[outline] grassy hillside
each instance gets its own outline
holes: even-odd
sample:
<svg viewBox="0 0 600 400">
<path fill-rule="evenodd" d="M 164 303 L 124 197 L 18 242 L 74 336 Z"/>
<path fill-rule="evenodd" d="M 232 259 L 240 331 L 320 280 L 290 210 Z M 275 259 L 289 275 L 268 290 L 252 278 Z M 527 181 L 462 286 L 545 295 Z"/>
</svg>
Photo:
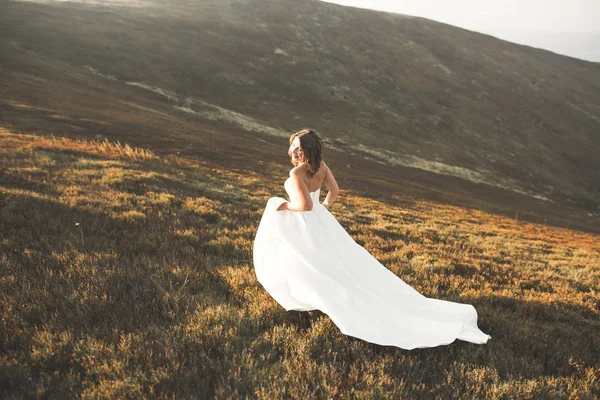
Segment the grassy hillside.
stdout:
<svg viewBox="0 0 600 400">
<path fill-rule="evenodd" d="M 87 67 L 76 60 L 63 58 L 62 50 L 76 56 L 89 56 L 89 47 L 82 45 L 72 46 L 69 41 L 81 36 L 81 32 L 66 34 L 52 43 L 50 47 L 39 48 L 41 40 L 52 36 L 54 29 L 89 29 L 95 18 L 109 18 L 118 14 L 135 18 L 123 28 L 131 29 L 135 21 L 153 10 L 88 6 L 73 3 L 36 6 L 49 8 L 36 9 L 31 3 L 8 2 L 0 4 L 0 53 L 6 55 L 0 64 L 0 126 L 15 132 L 24 132 L 48 135 L 59 132 L 63 136 L 126 142 L 142 148 L 150 148 L 160 156 L 175 154 L 200 157 L 218 169 L 251 169 L 267 179 L 281 173 L 281 166 L 288 163 L 284 150 L 287 132 L 266 115 L 236 113 L 231 109 L 220 107 L 225 104 L 206 97 L 208 104 L 194 102 L 191 107 L 203 106 L 206 113 L 187 111 L 182 102 L 187 93 L 162 92 L 156 87 L 147 88 L 127 84 L 123 81 Z M 287 109 L 289 118 L 285 126 L 293 126 L 292 131 L 305 127 L 305 123 L 321 132 L 327 141 L 327 159 L 335 166 L 341 184 L 364 196 L 375 197 L 387 202 L 399 194 L 409 194 L 421 200 L 430 200 L 490 212 L 524 220 L 600 233 L 600 215 L 595 209 L 593 198 L 587 197 L 590 207 L 556 201 L 547 201 L 480 182 L 422 170 L 418 164 L 411 167 L 396 165 L 394 157 L 383 153 L 371 154 L 348 146 L 337 138 L 343 129 L 332 125 L 328 119 L 294 118 L 307 112 L 304 105 Z M 135 67 L 136 73 L 156 76 L 156 85 L 166 86 L 167 79 L 154 73 L 155 60 Z M 263 101 L 261 96 L 242 91 L 245 101 L 258 107 Z M 578 190 L 587 190 L 579 179 L 571 179 L 568 184 Z M 287 106 L 273 103 L 270 109 L 274 112 L 285 112 Z M 196 63 L 192 60 L 188 65 L 192 72 L 204 65 L 202 59 Z M 51 25 L 63 18 L 75 18 L 72 24 Z M 18 21 L 32 23 L 30 30 L 12 25 Z M 536 184 L 539 180 L 524 178 L 527 166 L 521 166 L 519 176 Z M 205 91 L 197 87 L 193 99 L 204 98 Z M 581 159 L 589 163 L 596 157 L 582 155 Z M 145 54 L 153 55 L 157 47 L 150 47 Z M 123 61 L 113 60 L 113 65 L 123 67 Z M 97 55 L 114 57 L 113 51 Z M 93 37 L 109 39 L 101 33 Z M 424 156 L 430 147 L 421 148 Z M 458 175 L 469 171 L 457 169 Z M 465 142 L 463 154 L 469 151 Z M 381 154 L 390 162 L 382 162 Z M 87 23 L 79 25 L 82 17 Z M 589 152 L 594 147 L 584 146 Z M 592 168 L 585 173 L 595 173 Z M 59 53 L 50 52 L 51 47 Z"/>
<path fill-rule="evenodd" d="M 508 42 L 420 18 L 356 9 L 310 0 L 206 0 L 138 1 L 90 0 L 75 2 L 9 0 L 0 3 L 0 78 L 3 82 L 0 104 L 21 99 L 16 93 L 23 92 L 41 108 L 54 108 L 60 103 L 60 114 L 72 115 L 75 102 L 85 93 L 88 112 L 94 102 L 89 97 L 103 99 L 100 109 L 129 108 L 130 100 L 144 95 L 169 115 L 179 114 L 193 120 L 225 122 L 229 126 L 259 134 L 265 139 L 308 125 L 327 133 L 337 147 L 347 153 L 370 157 L 390 164 L 414 167 L 586 209 L 598 221 L 600 208 L 600 166 L 597 155 L 600 151 L 600 65 Z M 28 123 L 7 117 L 3 118 L 17 130 L 28 131 Z M 81 82 L 95 88 L 93 95 L 80 89 Z M 180 139 L 191 134 L 178 130 L 169 134 Z M 60 98 L 73 91 L 71 101 L 62 103 Z M 59 91 L 49 89 L 57 82 L 62 82 Z M 121 104 L 111 94 L 119 92 Z"/>
<path fill-rule="evenodd" d="M 342 335 L 325 314 L 286 312 L 257 284 L 252 266 L 252 240 L 267 198 L 280 194 L 288 166 L 257 159 L 255 169 L 237 169 L 235 151 L 228 169 L 203 156 L 166 155 L 117 143 L 16 132 L 0 129 L 0 397 L 15 398 L 140 398 L 205 397 L 240 398 L 314 397 L 319 398 L 597 398 L 600 394 L 600 239 L 597 235 L 519 221 L 465 207 L 445 205 L 403 192 L 383 198 L 344 188 L 332 212 L 353 237 L 400 277 L 427 296 L 474 304 L 478 311 L 482 330 L 492 335 L 492 341 L 482 346 L 459 342 L 433 349 L 408 351 L 370 344 Z"/>
</svg>

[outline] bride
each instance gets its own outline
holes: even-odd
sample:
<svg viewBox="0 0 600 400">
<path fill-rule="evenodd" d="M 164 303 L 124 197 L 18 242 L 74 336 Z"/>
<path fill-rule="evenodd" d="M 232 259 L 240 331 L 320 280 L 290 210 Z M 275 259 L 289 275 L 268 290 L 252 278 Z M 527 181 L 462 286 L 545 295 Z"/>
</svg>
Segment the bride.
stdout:
<svg viewBox="0 0 600 400">
<path fill-rule="evenodd" d="M 405 349 L 429 347 L 448 344 L 458 339 L 480 344 L 486 343 L 490 337 L 477 328 L 477 312 L 473 306 L 425 297 L 396 276 L 354 241 L 328 210 L 333 205 L 339 190 L 332 172 L 322 157 L 322 141 L 314 130 L 305 129 L 291 135 L 288 153 L 294 166 L 284 184 L 289 200 L 278 197 L 269 198 L 255 237 L 253 253 L 255 271 L 259 281 L 275 300 L 287 310 L 305 311 L 318 309 L 327 314 L 343 333 L 375 344 L 396 346 Z M 324 183 L 329 191 L 323 203 L 319 203 L 320 188 Z"/>
</svg>

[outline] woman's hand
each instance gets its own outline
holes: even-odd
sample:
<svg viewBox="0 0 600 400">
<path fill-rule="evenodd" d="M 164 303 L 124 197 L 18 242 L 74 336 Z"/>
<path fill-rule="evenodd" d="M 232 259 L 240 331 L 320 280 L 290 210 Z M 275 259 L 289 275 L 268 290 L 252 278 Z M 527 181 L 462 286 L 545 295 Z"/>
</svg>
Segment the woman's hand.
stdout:
<svg viewBox="0 0 600 400">
<path fill-rule="evenodd" d="M 330 206 L 328 203 L 324 202 L 322 204 L 323 207 L 329 210 Z"/>
</svg>

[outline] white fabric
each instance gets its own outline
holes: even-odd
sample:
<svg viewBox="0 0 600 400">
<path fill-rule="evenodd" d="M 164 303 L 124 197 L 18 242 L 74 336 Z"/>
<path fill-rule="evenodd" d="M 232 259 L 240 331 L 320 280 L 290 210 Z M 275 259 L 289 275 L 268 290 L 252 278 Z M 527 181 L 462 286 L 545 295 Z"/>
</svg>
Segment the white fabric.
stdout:
<svg viewBox="0 0 600 400">
<path fill-rule="evenodd" d="M 275 300 L 287 310 L 305 311 L 318 309 L 327 314 L 344 334 L 382 345 L 391 345 L 406 349 L 429 347 L 448 344 L 458 339 L 480 344 L 486 343 L 490 337 L 478 329 L 476 309 L 471 305 L 426 298 L 396 276 L 353 240 L 327 209 L 319 203 L 319 190 L 310 193 L 313 203 L 312 211 L 275 211 L 286 199 L 274 197 L 268 201 L 255 238 L 253 256 L 256 275 L 259 281 Z M 290 196 L 289 178 L 283 185 Z"/>
</svg>

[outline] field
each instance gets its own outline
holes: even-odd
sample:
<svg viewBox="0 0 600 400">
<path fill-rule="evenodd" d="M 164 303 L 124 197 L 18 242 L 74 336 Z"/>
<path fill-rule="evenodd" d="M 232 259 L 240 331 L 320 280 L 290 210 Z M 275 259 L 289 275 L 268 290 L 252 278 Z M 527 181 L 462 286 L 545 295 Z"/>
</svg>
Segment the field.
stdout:
<svg viewBox="0 0 600 400">
<path fill-rule="evenodd" d="M 252 241 L 267 198 L 281 194 L 288 165 L 264 165 L 264 169 L 225 168 L 199 156 L 173 153 L 169 155 L 112 141 L 16 132 L 0 128 L 0 398 L 211 398 L 558 398 L 591 399 L 600 397 L 600 239 L 599 235 L 525 221 L 400 193 L 382 198 L 343 188 L 332 212 L 349 233 L 392 271 L 427 296 L 473 304 L 479 312 L 479 327 L 493 337 L 486 346 L 459 342 L 437 348 L 408 351 L 375 345 L 342 335 L 326 315 L 319 312 L 285 312 L 256 281 L 252 263 Z"/>
</svg>

